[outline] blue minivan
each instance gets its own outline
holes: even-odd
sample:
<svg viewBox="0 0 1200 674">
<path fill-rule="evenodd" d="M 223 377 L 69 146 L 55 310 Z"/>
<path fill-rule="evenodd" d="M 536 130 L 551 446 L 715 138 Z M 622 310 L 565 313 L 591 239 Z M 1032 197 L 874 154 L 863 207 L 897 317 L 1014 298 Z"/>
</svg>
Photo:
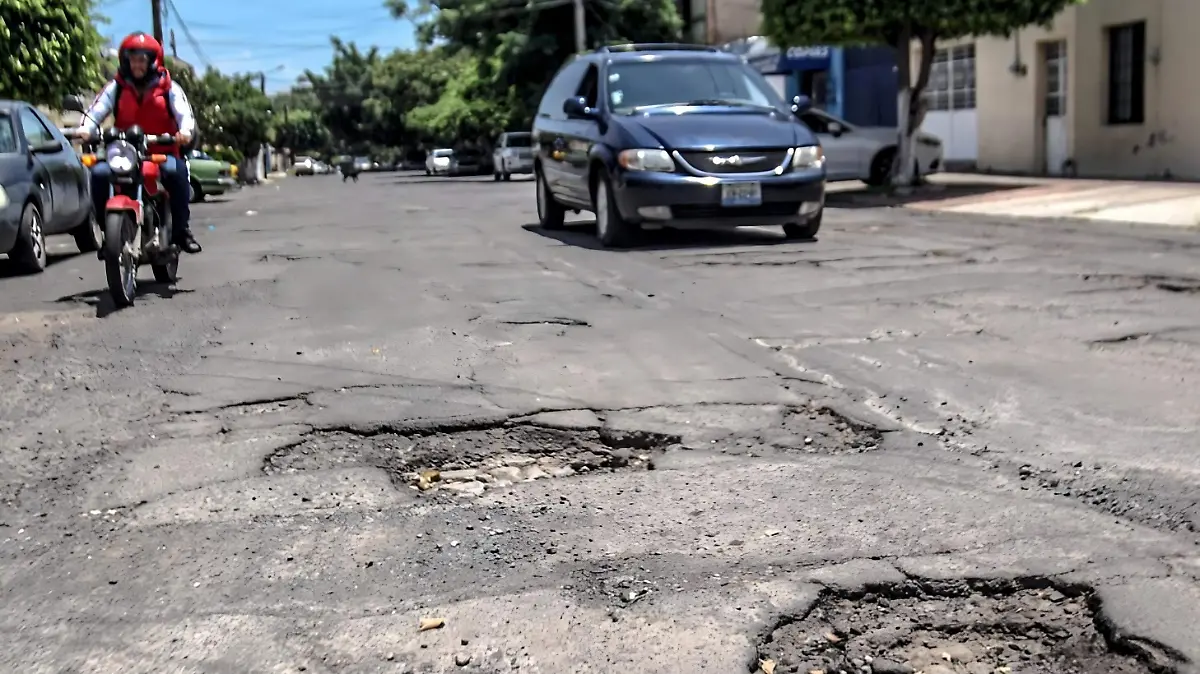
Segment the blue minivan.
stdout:
<svg viewBox="0 0 1200 674">
<path fill-rule="evenodd" d="M 560 69 L 543 95 L 533 126 L 537 211 L 543 229 L 562 228 L 566 210 L 595 212 L 597 236 L 605 247 L 632 246 L 641 227 L 703 228 L 780 225 L 789 239 L 813 239 L 821 226 L 825 191 L 824 155 L 816 137 L 795 115 L 810 107 L 804 96 L 787 102 L 739 56 L 704 46 L 669 44 L 609 46 L 575 57 Z"/>
</svg>

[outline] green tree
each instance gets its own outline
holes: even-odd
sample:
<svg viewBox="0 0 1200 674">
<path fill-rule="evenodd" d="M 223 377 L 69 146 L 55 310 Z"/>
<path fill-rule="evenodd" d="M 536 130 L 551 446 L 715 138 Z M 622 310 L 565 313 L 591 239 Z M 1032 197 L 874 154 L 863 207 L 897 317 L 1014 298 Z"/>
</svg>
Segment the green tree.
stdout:
<svg viewBox="0 0 1200 674">
<path fill-rule="evenodd" d="M 457 127 L 463 132 L 475 126 L 482 133 L 529 127 L 542 92 L 562 63 L 575 52 L 574 17 L 572 4 L 546 0 L 532 0 L 527 4 L 515 4 L 510 0 L 384 0 L 394 16 L 415 20 L 422 43 L 440 45 L 440 50 L 472 60 L 476 75 L 445 89 L 444 99 L 416 115 L 422 127 L 444 131 Z M 586 0 L 586 43 L 591 47 L 619 42 L 657 42 L 677 40 L 682 26 L 673 0 Z"/>
<path fill-rule="evenodd" d="M 917 2 L 892 0 L 762 0 L 763 31 L 778 45 L 836 44 L 840 45 L 883 44 L 895 48 L 898 58 L 898 118 L 900 129 L 898 141 L 898 160 L 894 167 L 895 181 L 908 186 L 914 179 L 912 160 L 912 137 L 924 116 L 923 92 L 928 84 L 937 41 L 968 36 L 1009 35 L 1015 30 L 1033 24 L 1047 24 L 1066 7 L 1087 0 L 924 0 Z M 920 61 L 914 80 L 909 50 L 914 40 L 920 43 Z"/>
<path fill-rule="evenodd" d="M 322 74 L 306 70 L 304 78 L 319 101 L 322 120 L 340 147 L 355 152 L 362 151 L 371 142 L 379 139 L 382 134 L 377 121 L 378 110 L 369 101 L 376 92 L 373 78 L 381 59 L 377 47 L 364 52 L 353 43 L 345 43 L 335 37 L 330 39 L 333 47 L 333 58 Z"/>
<path fill-rule="evenodd" d="M 0 0 L 0 45 L 7 45 L 6 54 L 0 58 L 0 98 L 10 98 L 57 106 L 63 96 L 93 90 L 102 82 L 101 65 L 102 40 L 93 21 L 91 0 Z"/>
<path fill-rule="evenodd" d="M 276 146 L 289 149 L 295 155 L 315 153 L 324 154 L 329 150 L 331 135 L 316 111 L 305 109 L 289 109 L 286 114 L 276 109 L 272 127 L 273 142 Z"/>
</svg>

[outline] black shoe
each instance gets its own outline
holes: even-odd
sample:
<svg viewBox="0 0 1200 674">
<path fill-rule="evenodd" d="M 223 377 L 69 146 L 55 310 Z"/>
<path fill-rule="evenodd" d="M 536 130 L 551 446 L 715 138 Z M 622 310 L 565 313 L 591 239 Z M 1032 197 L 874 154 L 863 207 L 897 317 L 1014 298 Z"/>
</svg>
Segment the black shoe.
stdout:
<svg viewBox="0 0 1200 674">
<path fill-rule="evenodd" d="M 195 254 L 199 253 L 203 250 L 201 245 L 197 242 L 191 232 L 177 236 L 175 243 L 181 250 L 189 254 Z"/>
</svg>

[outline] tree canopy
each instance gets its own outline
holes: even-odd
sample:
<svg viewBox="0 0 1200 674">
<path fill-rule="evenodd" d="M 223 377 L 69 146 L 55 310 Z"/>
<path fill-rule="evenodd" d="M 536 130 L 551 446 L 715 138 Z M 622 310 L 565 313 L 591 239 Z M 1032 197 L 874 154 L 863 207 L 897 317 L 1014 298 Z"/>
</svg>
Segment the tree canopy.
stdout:
<svg viewBox="0 0 1200 674">
<path fill-rule="evenodd" d="M 924 0 L 920 3 L 879 0 L 762 0 L 763 30 L 777 45 L 796 46 L 815 44 L 846 45 L 877 44 L 889 45 L 897 50 L 899 86 L 902 92 L 899 118 L 904 139 L 897 169 L 905 174 L 909 174 L 905 144 L 922 120 L 921 96 L 928 83 L 937 41 L 969 36 L 1007 35 L 1024 26 L 1048 23 L 1066 7 L 1087 0 Z M 914 80 L 908 55 L 913 40 L 921 43 L 921 60 Z"/>
<path fill-rule="evenodd" d="M 58 105 L 63 96 L 93 90 L 101 81 L 101 38 L 93 20 L 91 0 L 0 0 L 0 44 L 12 46 L 14 50 L 0 58 L 0 97 L 24 100 L 38 104 Z"/>
</svg>

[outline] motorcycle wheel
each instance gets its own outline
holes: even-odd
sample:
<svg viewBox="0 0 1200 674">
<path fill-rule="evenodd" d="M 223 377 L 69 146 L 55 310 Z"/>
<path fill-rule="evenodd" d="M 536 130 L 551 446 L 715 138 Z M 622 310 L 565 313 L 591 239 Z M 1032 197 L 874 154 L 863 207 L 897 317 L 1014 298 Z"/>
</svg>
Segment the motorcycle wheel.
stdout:
<svg viewBox="0 0 1200 674">
<path fill-rule="evenodd" d="M 104 259 L 107 282 L 114 304 L 120 308 L 131 306 L 134 302 L 136 295 L 136 284 L 137 262 L 132 246 L 135 225 L 126 213 L 113 213 L 106 216 L 104 231 Z"/>
</svg>

